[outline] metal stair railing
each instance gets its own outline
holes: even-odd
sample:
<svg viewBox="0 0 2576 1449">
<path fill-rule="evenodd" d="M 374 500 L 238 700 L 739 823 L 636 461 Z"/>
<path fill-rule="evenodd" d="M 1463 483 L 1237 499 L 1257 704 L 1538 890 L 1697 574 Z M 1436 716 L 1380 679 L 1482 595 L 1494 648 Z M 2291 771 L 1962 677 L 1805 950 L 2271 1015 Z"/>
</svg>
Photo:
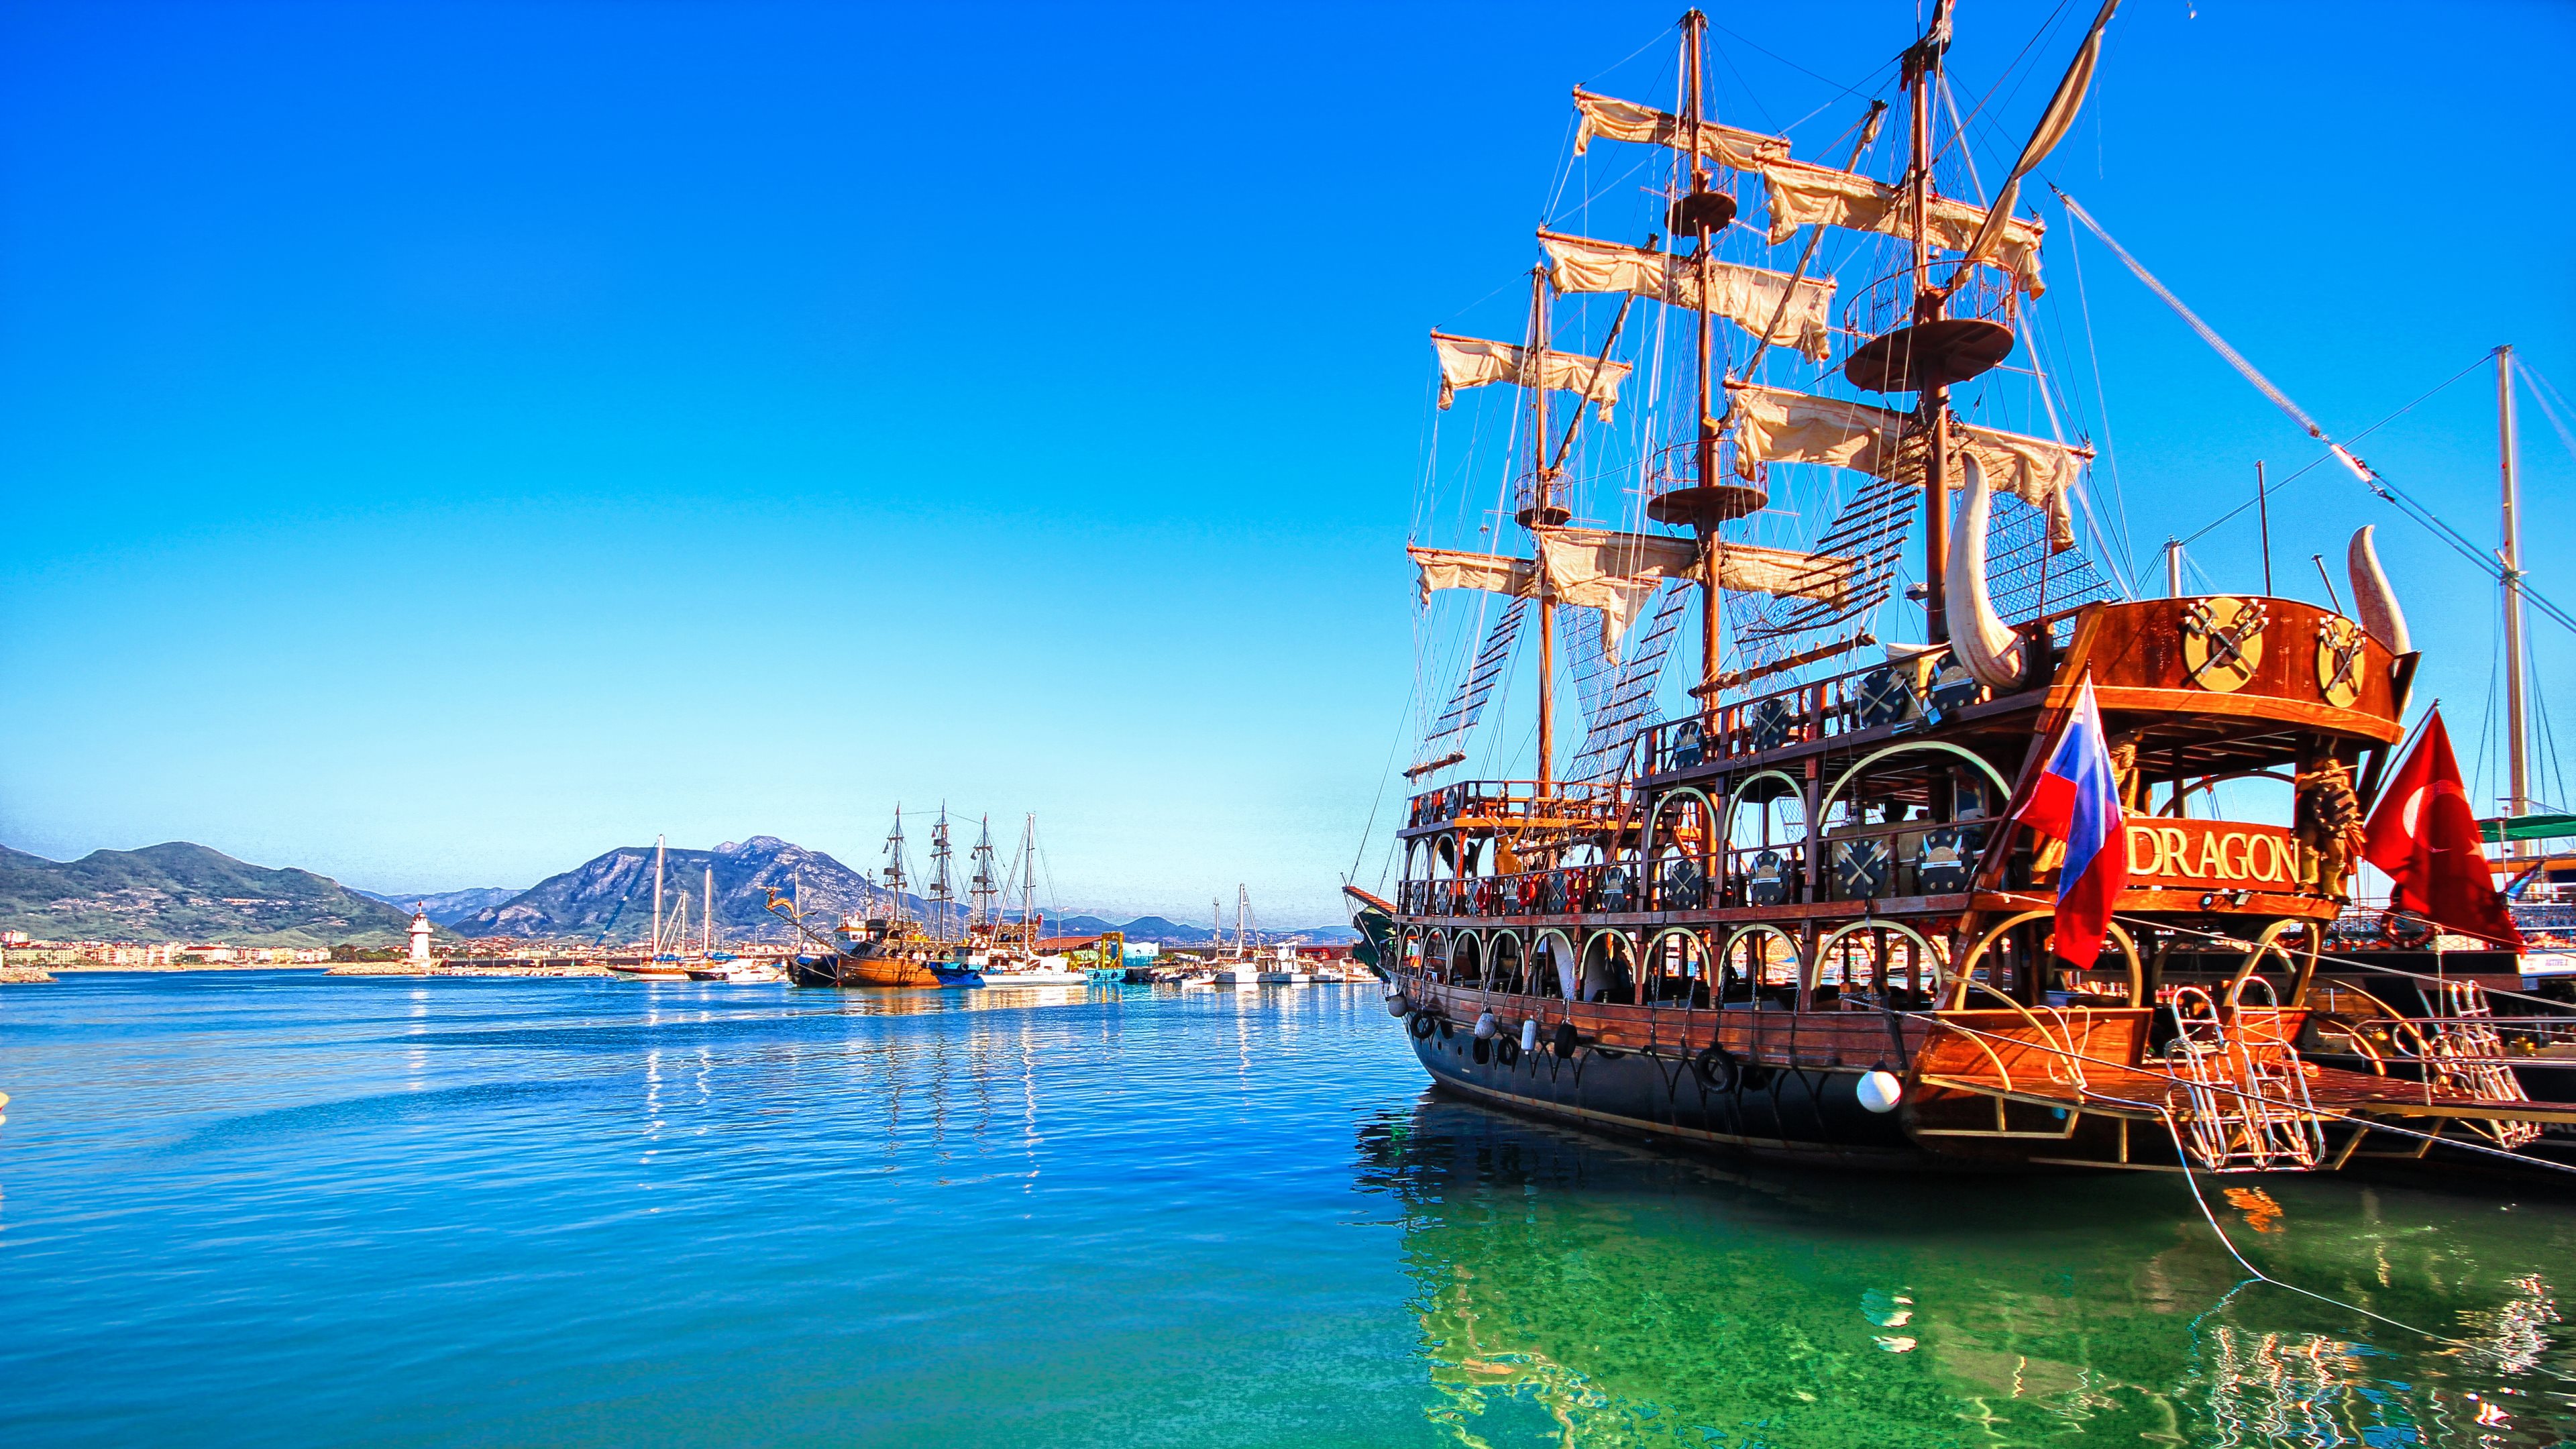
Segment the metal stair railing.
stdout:
<svg viewBox="0 0 2576 1449">
<path fill-rule="evenodd" d="M 2233 1027 L 2206 990 L 2190 985 L 2177 990 L 2169 1006 L 2177 1031 L 2165 1054 L 2165 1064 L 2179 1080 L 2166 1096 L 2178 1147 L 2206 1171 L 2223 1172 L 2313 1170 L 2323 1157 L 2322 1130 L 2297 1055 L 2280 1036 L 2276 1018 L 2263 1018 L 2269 1025 L 2248 1031 L 2241 1016 Z"/>
</svg>

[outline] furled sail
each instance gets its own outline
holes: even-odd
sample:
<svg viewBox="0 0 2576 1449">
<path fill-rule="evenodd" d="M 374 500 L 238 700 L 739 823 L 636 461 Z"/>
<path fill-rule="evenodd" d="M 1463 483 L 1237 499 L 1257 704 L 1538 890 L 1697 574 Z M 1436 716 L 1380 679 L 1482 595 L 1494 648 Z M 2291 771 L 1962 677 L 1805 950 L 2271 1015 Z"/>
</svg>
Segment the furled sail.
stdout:
<svg viewBox="0 0 2576 1449">
<path fill-rule="evenodd" d="M 1783 243 L 1801 226 L 1817 224 L 1910 237 L 1913 226 L 1910 190 L 1855 174 L 1796 161 L 1782 161 L 1762 166 L 1769 200 L 1769 241 Z M 2021 290 L 2034 298 L 2044 291 L 2038 262 L 2043 227 L 2034 219 L 2008 216 L 1999 237 L 1991 242 L 1987 262 L 2010 273 Z M 1929 201 L 1925 230 L 1933 243 L 1952 250 L 1968 250 L 1990 218 L 1987 208 L 1936 196 Z"/>
<path fill-rule="evenodd" d="M 1631 370 L 1630 365 L 1552 349 L 1543 354 L 1539 379 L 1532 379 L 1523 348 L 1512 344 L 1435 332 L 1430 333 L 1442 373 L 1437 407 L 1450 408 L 1456 390 L 1503 382 L 1526 386 L 1539 382 L 1549 389 L 1580 393 L 1594 403 L 1597 419 L 1610 422 L 1622 382 Z"/>
<path fill-rule="evenodd" d="M 1829 280 L 1792 279 L 1788 274 L 1735 264 L 1710 262 L 1709 311 L 1758 336 L 1779 317 L 1769 341 L 1793 347 L 1813 360 L 1822 362 L 1830 351 L 1830 312 L 1835 284 Z M 1700 305 L 1699 263 L 1687 256 L 1543 231 L 1537 235 L 1550 260 L 1550 282 L 1559 293 L 1626 292 L 1694 310 Z M 1785 311 L 1780 304 L 1784 294 L 1791 299 Z"/>
<path fill-rule="evenodd" d="M 1980 263 L 1998 255 L 2022 178 L 2038 166 L 2071 129 L 2080 111 L 2098 57 L 2103 33 L 2120 0 L 2106 0 L 2032 135 L 2003 184 L 1983 223 L 1965 248 L 1961 265 Z M 2034 284 L 2028 289 L 2035 296 L 2040 289 Z"/>
<path fill-rule="evenodd" d="M 1579 119 L 1574 145 L 1575 154 L 1584 154 L 1592 137 L 1689 149 L 1688 123 L 1671 113 L 1575 88 L 1573 95 Z M 1786 138 L 1702 121 L 1698 152 L 1730 170 L 1754 171 L 1771 162 L 1788 160 L 1791 146 Z"/>
<path fill-rule="evenodd" d="M 1730 384 L 1738 471 L 1750 479 L 1757 465 L 1768 462 L 1821 463 L 1885 477 L 1895 471 L 1908 415 L 1885 408 L 1749 384 Z M 2068 496 L 2089 453 L 2047 440 L 1959 423 L 1953 425 L 1952 481 L 1963 479 L 1964 457 L 1976 456 L 1991 483 L 2047 513 L 2052 552 L 2075 546 Z"/>
<path fill-rule="evenodd" d="M 1416 547 L 1407 550 L 1419 569 L 1422 598 L 1444 588 L 1471 588 L 1591 609 L 1600 613 L 1602 653 L 1614 664 L 1620 659 L 1620 641 L 1636 616 L 1663 582 L 1695 578 L 1700 558 L 1698 542 L 1693 538 L 1580 528 L 1537 529 L 1538 559 Z M 1729 542 L 1722 545 L 1718 565 L 1721 588 L 1830 602 L 1839 600 L 1849 583 L 1851 560 Z"/>
</svg>

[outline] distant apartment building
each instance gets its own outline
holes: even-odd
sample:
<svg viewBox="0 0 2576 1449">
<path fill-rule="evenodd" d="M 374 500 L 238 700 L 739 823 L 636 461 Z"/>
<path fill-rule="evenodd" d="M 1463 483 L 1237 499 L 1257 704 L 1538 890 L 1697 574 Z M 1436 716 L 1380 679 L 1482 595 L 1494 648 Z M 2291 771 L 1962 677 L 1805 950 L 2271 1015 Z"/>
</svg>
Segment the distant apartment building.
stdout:
<svg viewBox="0 0 2576 1449">
<path fill-rule="evenodd" d="M 44 953 L 73 963 L 140 968 L 170 967 L 190 964 L 251 965 L 327 965 L 330 953 L 322 948 L 249 947 L 220 942 L 171 942 L 156 944 L 101 941 L 64 941 L 32 939 L 27 932 L 0 932 L 0 948 Z"/>
</svg>

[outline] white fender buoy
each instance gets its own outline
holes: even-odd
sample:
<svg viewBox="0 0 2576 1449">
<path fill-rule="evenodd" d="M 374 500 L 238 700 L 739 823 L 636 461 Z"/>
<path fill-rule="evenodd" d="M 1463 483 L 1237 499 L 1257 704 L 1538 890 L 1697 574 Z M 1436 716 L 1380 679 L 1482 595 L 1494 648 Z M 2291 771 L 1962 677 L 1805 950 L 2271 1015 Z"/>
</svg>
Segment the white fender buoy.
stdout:
<svg viewBox="0 0 2576 1449">
<path fill-rule="evenodd" d="M 1500 1029 L 1495 1015 L 1489 1011 L 1480 1015 L 1475 1024 L 1474 1035 L 1477 1040 L 1492 1040 Z"/>
<path fill-rule="evenodd" d="M 1390 1016 L 1401 1017 L 1407 1013 L 1408 1005 L 1405 995 L 1401 990 L 1391 989 L 1385 995 L 1385 1006 Z"/>
<path fill-rule="evenodd" d="M 1863 1074 L 1859 1080 L 1857 1090 L 1860 1103 L 1869 1112 L 1881 1114 L 1894 1110 L 1902 1099 L 1904 1089 L 1901 1080 L 1885 1070 L 1874 1070 Z"/>
<path fill-rule="evenodd" d="M 1525 1053 L 1534 1053 L 1537 1049 L 1539 1034 L 1539 1024 L 1536 1017 L 1524 1019 L 1520 1036 L 1521 1050 Z"/>
</svg>

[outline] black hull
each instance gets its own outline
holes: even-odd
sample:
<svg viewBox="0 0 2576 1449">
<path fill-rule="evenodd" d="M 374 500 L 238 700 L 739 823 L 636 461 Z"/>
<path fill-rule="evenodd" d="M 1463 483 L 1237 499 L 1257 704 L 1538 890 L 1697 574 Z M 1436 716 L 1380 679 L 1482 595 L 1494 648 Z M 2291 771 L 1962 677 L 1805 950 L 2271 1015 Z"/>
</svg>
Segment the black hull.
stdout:
<svg viewBox="0 0 2576 1449">
<path fill-rule="evenodd" d="M 1858 1100 L 1859 1071 L 1812 1068 L 1743 1069 L 1730 1085 L 1712 1085 L 1687 1061 L 1636 1052 L 1610 1052 L 1586 1046 L 1564 1061 L 1545 1048 L 1521 1054 L 1515 1041 L 1488 1041 L 1480 1063 L 1472 1030 L 1455 1028 L 1413 1039 L 1416 1055 L 1439 1086 L 1479 1102 L 1604 1133 L 1644 1138 L 1687 1149 L 1865 1168 L 1972 1171 L 1981 1165 L 1928 1154 L 1907 1135 L 1903 1111 L 1871 1113 Z"/>
</svg>

